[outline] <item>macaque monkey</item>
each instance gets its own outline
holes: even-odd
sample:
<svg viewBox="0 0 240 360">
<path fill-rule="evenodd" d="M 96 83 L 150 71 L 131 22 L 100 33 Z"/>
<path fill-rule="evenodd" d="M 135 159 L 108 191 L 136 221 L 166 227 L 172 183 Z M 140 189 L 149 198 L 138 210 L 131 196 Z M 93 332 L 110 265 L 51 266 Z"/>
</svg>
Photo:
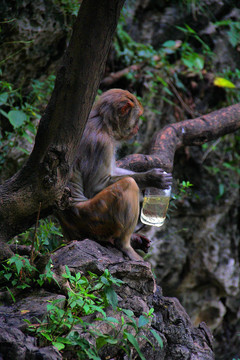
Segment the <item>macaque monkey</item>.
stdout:
<svg viewBox="0 0 240 360">
<path fill-rule="evenodd" d="M 143 112 L 143 107 L 134 95 L 127 91 L 119 89 L 111 89 L 101 95 L 91 112 L 80 143 L 68 186 L 70 187 L 72 199 L 71 207 L 57 214 L 65 234 L 70 240 L 88 238 L 101 242 L 106 241 L 115 245 L 132 260 L 143 260 L 131 246 L 131 237 L 137 224 L 139 213 L 139 190 L 148 187 L 167 188 L 171 183 L 172 179 L 171 174 L 164 174 L 162 169 L 153 169 L 146 172 L 138 173 L 116 167 L 115 160 L 115 153 L 116 147 L 120 141 L 127 140 L 133 137 L 138 131 L 138 121 Z M 136 248 L 140 248 L 135 236 L 133 242 Z M 145 237 L 139 235 L 140 240 Z"/>
</svg>

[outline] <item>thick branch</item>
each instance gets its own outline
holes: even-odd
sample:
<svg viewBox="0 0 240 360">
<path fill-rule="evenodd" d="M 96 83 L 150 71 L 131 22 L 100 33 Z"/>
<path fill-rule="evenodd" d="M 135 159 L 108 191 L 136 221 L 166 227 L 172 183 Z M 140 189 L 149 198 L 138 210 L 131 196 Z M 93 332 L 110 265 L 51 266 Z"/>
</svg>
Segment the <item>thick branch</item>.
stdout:
<svg viewBox="0 0 240 360">
<path fill-rule="evenodd" d="M 112 38 L 115 31 L 121 8 L 125 0 L 103 0 L 99 1 L 91 0 L 84 0 L 82 4 L 76 21 L 71 39 L 68 48 L 65 53 L 62 64 L 58 72 L 54 91 L 40 124 L 34 149 L 31 156 L 32 164 L 42 160 L 50 146 L 56 146 L 58 150 L 66 153 L 66 160 L 71 164 L 76 152 L 76 148 L 78 144 L 98 89 L 102 73 L 103 73 Z"/>
<path fill-rule="evenodd" d="M 170 172 L 172 171 L 174 158 L 176 150 L 183 146 L 196 145 L 200 145 L 229 133 L 231 133 L 240 129 L 240 103 L 231 106 L 191 120 L 187 120 L 169 125 L 165 127 L 156 134 L 150 151 L 150 155 L 146 155 L 138 154 L 130 155 L 118 161 L 118 166 L 136 171 L 145 171 L 151 168 L 160 167 Z"/>
<path fill-rule="evenodd" d="M 125 68 L 117 72 L 113 73 L 113 72 L 111 73 L 101 81 L 101 86 L 112 86 L 115 82 L 119 81 L 119 80 L 130 72 L 139 70 L 142 66 L 143 65 L 137 64 L 139 65 L 135 64 Z"/>
</svg>

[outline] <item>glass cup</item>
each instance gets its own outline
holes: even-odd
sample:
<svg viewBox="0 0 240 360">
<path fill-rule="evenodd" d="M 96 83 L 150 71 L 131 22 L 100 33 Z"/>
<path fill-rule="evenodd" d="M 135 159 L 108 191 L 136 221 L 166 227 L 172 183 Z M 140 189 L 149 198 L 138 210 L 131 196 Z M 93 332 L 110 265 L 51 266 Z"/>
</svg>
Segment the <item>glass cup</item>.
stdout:
<svg viewBox="0 0 240 360">
<path fill-rule="evenodd" d="M 162 226 L 166 218 L 167 211 L 169 203 L 171 191 L 171 187 L 166 189 L 148 188 L 145 191 L 143 203 L 141 213 L 140 219 L 143 224 L 160 227 Z"/>
</svg>

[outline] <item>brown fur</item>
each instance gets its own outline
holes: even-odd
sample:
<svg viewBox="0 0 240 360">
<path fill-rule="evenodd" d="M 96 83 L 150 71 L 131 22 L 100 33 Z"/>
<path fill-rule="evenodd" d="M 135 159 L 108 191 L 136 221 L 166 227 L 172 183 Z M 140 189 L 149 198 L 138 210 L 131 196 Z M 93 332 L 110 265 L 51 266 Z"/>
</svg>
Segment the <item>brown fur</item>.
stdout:
<svg viewBox="0 0 240 360">
<path fill-rule="evenodd" d="M 80 239 L 88 237 L 97 241 L 105 241 L 113 243 L 133 260 L 141 260 L 140 256 L 131 247 L 130 240 L 138 219 L 139 209 L 139 191 L 138 184 L 142 188 L 149 186 L 154 186 L 166 189 L 171 181 L 171 175 L 165 176 L 161 169 L 154 169 L 144 173 L 135 173 L 128 170 L 116 168 L 115 161 L 115 149 L 119 141 L 126 140 L 134 136 L 138 130 L 138 123 L 139 117 L 143 112 L 142 106 L 135 96 L 127 91 L 119 89 L 112 89 L 102 95 L 94 107 L 90 115 L 82 138 L 80 143 L 69 184 L 73 199 L 71 208 L 57 213 L 66 236 L 70 239 Z"/>
</svg>

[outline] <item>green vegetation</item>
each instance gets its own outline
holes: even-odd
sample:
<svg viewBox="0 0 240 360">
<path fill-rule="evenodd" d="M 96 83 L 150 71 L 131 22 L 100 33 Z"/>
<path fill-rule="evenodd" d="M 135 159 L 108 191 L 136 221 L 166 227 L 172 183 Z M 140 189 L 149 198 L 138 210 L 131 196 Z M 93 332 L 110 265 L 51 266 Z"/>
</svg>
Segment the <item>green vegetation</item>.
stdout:
<svg viewBox="0 0 240 360">
<path fill-rule="evenodd" d="M 236 46 L 240 44 L 240 36 L 239 38 L 240 30 L 240 21 L 234 21 L 230 19 L 226 20 L 224 20 L 213 23 L 213 25 L 220 28 L 222 27 L 226 27 L 230 30 L 227 31 L 228 38 L 230 43 L 233 47 L 238 47 Z"/>
<path fill-rule="evenodd" d="M 16 300 L 12 291 L 14 289 L 23 290 L 27 288 L 31 288 L 35 286 L 42 286 L 45 281 L 51 282 L 54 278 L 53 273 L 51 269 L 51 261 L 46 265 L 45 272 L 41 274 L 38 271 L 35 266 L 31 265 L 29 259 L 25 256 L 21 256 L 16 254 L 2 264 L 2 269 L 0 272 L 0 286 L 2 290 L 6 289 L 11 296 L 14 303 Z"/>
<path fill-rule="evenodd" d="M 70 15 L 77 16 L 80 5 L 80 1 L 78 0 L 54 0 L 54 3 L 60 7 L 62 11 L 65 15 Z"/>
<path fill-rule="evenodd" d="M 117 57 L 123 66 L 129 66 L 135 64 L 140 66 L 132 69 L 126 74 L 126 78 L 133 84 L 138 82 L 138 79 L 143 77 L 148 84 L 150 98 L 154 94 L 160 94 L 160 98 L 171 106 L 175 106 L 174 100 L 178 91 L 187 93 L 187 90 L 182 80 L 183 76 L 196 76 L 203 77 L 202 72 L 209 69 L 211 65 L 211 60 L 214 55 L 210 48 L 191 27 L 187 25 L 177 28 L 184 33 L 186 38 L 184 41 L 176 40 L 169 40 L 163 43 L 159 49 L 155 49 L 149 44 L 142 44 L 134 41 L 128 33 L 124 29 L 124 19 L 123 17 L 117 28 L 117 35 L 114 42 Z M 145 95 L 145 99 L 142 99 L 143 105 L 147 105 L 153 112 L 157 112 L 149 98 Z M 194 50 L 190 42 L 191 38 L 199 44 L 198 53 Z"/>
<path fill-rule="evenodd" d="M 29 246 L 31 247 L 32 256 L 29 261 L 29 256 L 23 256 L 16 254 L 2 264 L 2 269 L 0 272 L 0 287 L 9 291 L 9 292 L 12 297 L 13 301 L 16 301 L 10 288 L 19 289 L 31 288 L 37 286 L 41 286 L 46 282 L 44 281 L 51 282 L 54 278 L 51 268 L 51 260 L 49 260 L 42 274 L 40 273 L 34 264 L 38 258 L 38 254 L 44 255 L 46 253 L 54 251 L 57 247 L 61 245 L 63 236 L 60 228 L 50 219 L 44 219 L 39 221 L 38 226 L 29 229 L 25 232 L 14 238 L 11 243 L 19 244 Z"/>
<path fill-rule="evenodd" d="M 218 186 L 218 194 L 215 200 L 218 200 L 224 196 L 224 195 L 228 195 L 228 191 L 232 191 L 233 188 L 239 188 L 239 183 L 235 181 L 236 175 L 240 175 L 239 162 L 240 164 L 240 136 L 236 135 L 227 135 L 224 137 L 219 139 L 212 144 L 206 144 L 202 145 L 205 152 L 204 156 L 204 160 L 213 151 L 217 152 L 218 149 L 221 145 L 221 151 L 225 153 L 225 158 L 215 166 L 204 166 L 209 173 L 215 177 L 216 175 L 219 181 Z M 226 178 L 228 180 L 226 183 Z"/>
<path fill-rule="evenodd" d="M 87 355 L 89 359 L 100 360 L 99 353 L 104 346 L 112 346 L 116 349 L 121 350 L 130 355 L 133 347 L 142 360 L 146 360 L 140 349 L 138 340 L 143 339 L 150 343 L 153 348 L 152 342 L 141 331 L 147 330 L 153 316 L 153 309 L 141 315 L 137 321 L 133 312 L 127 309 L 122 309 L 118 307 L 118 298 L 113 286 L 120 286 L 124 283 L 118 279 L 113 277 L 107 268 L 101 276 L 89 272 L 87 277 L 79 273 L 72 274 L 66 265 L 66 271 L 63 275 L 70 285 L 66 302 L 62 300 L 53 300 L 48 303 L 46 317 L 36 325 L 32 325 L 28 320 L 29 327 L 29 331 L 33 332 L 40 340 L 40 344 L 44 346 L 51 344 L 58 348 L 58 350 L 69 350 L 76 349 L 78 358 L 84 360 Z M 6 288 L 9 292 L 14 302 L 16 302 L 12 288 L 21 290 L 38 286 L 42 286 L 46 282 L 56 281 L 53 273 L 51 269 L 51 261 L 47 265 L 44 274 L 39 274 L 36 268 L 30 264 L 29 260 L 25 256 L 14 255 L 3 266 L 3 270 L 0 271 L 0 285 L 2 289 Z M 160 347 L 164 347 L 161 337 L 152 329 L 148 330 L 156 340 Z M 106 333 L 102 332 L 99 324 L 107 324 L 112 329 Z M 106 311 L 105 310 L 111 306 L 114 316 L 107 316 Z M 86 317 L 94 314 L 94 322 L 89 323 Z"/>
<path fill-rule="evenodd" d="M 31 228 L 26 231 L 18 236 L 16 241 L 21 244 L 30 245 L 34 242 L 34 248 L 35 252 L 39 252 L 43 254 L 47 252 L 52 252 L 61 244 L 63 235 L 61 229 L 50 217 L 46 219 L 41 219 L 38 224 L 37 228 Z"/>
<path fill-rule="evenodd" d="M 188 181 L 182 181 L 182 182 L 178 184 L 178 190 L 177 194 L 172 193 L 171 196 L 171 200 L 170 205 L 176 208 L 175 202 L 176 200 L 181 201 L 186 198 L 191 197 L 193 196 L 192 191 L 192 187 L 195 186 Z M 171 209 L 170 210 L 171 212 Z"/>
<path fill-rule="evenodd" d="M 66 351 L 75 349 L 78 359 L 87 359 L 101 360 L 99 353 L 103 347 L 108 346 L 120 349 L 130 356 L 132 347 L 134 348 L 142 360 L 146 360 L 139 347 L 138 339 L 142 338 L 146 340 L 153 346 L 149 339 L 140 332 L 147 328 L 153 315 L 153 309 L 139 317 L 138 321 L 135 320 L 134 313 L 130 310 L 122 309 L 118 307 L 118 297 L 112 286 L 119 286 L 123 284 L 121 280 L 114 278 L 107 269 L 104 272 L 100 277 L 90 272 L 87 277 L 78 273 L 73 276 L 66 265 L 66 272 L 63 276 L 69 282 L 70 286 L 66 303 L 62 300 L 57 300 L 51 301 L 47 307 L 47 311 L 46 318 L 39 322 L 39 325 L 32 325 L 28 320 L 29 326 L 29 330 L 39 337 L 43 346 L 50 343 L 62 351 Z M 103 333 L 99 327 L 99 323 L 108 325 L 112 330 L 107 333 Z M 163 345 L 162 340 L 156 332 L 152 329 L 150 331 L 162 348 Z M 105 311 L 110 305 L 113 309 L 115 316 L 107 316 Z M 93 319 L 90 324 L 87 316 L 95 314 L 93 323 Z"/>
<path fill-rule="evenodd" d="M 9 125 L 6 125 L 2 131 L 0 129 L 0 169 L 4 164 L 6 156 L 10 150 L 13 148 L 17 149 L 27 155 L 30 152 L 23 145 L 26 141 L 32 147 L 34 138 L 36 134 L 37 124 L 41 116 L 40 113 L 41 107 L 46 105 L 54 86 L 55 76 L 51 75 L 45 81 L 33 80 L 31 86 L 31 90 L 27 96 L 23 96 L 22 89 L 14 89 L 13 85 L 5 81 L 0 81 L 0 114 L 9 121 Z"/>
<path fill-rule="evenodd" d="M 215 86 L 223 87 L 226 93 L 226 101 L 228 105 L 240 102 L 240 94 L 239 87 L 235 86 L 235 84 L 240 83 L 240 69 L 235 69 L 235 71 L 233 71 L 229 68 L 227 68 L 223 71 L 224 72 L 219 74 L 220 80 L 220 84 L 216 84 L 216 79 L 219 79 L 217 76 L 214 82 Z"/>
</svg>

